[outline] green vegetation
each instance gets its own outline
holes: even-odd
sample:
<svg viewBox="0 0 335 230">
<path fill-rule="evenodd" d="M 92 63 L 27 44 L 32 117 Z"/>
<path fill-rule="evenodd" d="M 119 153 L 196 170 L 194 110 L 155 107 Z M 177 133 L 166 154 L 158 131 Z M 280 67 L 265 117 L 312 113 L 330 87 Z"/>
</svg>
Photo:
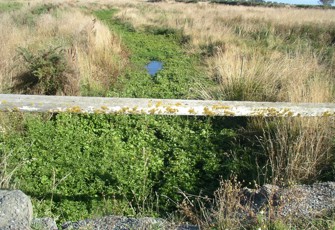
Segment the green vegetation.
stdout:
<svg viewBox="0 0 335 230">
<path fill-rule="evenodd" d="M 0 2 L 0 13 L 11 11 L 17 10 L 21 8 L 22 7 L 22 3 L 16 2 L 9 2 L 3 3 L 5 2 Z"/>
<path fill-rule="evenodd" d="M 25 132 L 21 135 L 10 135 L 3 139 L 2 152 L 11 151 L 13 163 L 23 160 L 27 163 L 22 166 L 12 178 L 16 185 L 35 199 L 42 201 L 37 203 L 37 214 L 43 216 L 45 211 L 53 212 L 53 216 L 59 216 L 61 221 L 85 218 L 93 214 L 109 213 L 133 215 L 155 215 L 173 210 L 171 201 L 178 202 L 181 198 L 177 191 L 179 190 L 194 194 L 209 194 L 217 187 L 220 175 L 229 175 L 231 170 L 247 175 L 247 170 L 252 170 L 251 166 L 245 168 L 234 168 L 233 165 L 241 167 L 241 160 L 248 155 L 237 156 L 233 158 L 225 153 L 232 147 L 236 134 L 232 131 L 223 127 L 211 119 L 184 118 L 172 117 L 82 115 L 60 114 L 47 121 L 35 117 L 27 118 L 25 125 Z M 122 204 L 128 208 L 118 210 L 113 202 Z M 110 209 L 105 207 L 106 203 L 110 204 Z M 82 211 L 73 211 L 73 207 Z M 157 202 L 158 207 L 152 206 Z M 213 123 L 217 125 L 214 130 Z"/>
<path fill-rule="evenodd" d="M 112 30 L 117 32 L 121 36 L 122 40 L 130 52 L 130 58 L 131 64 L 124 76 L 119 77 L 118 81 L 107 96 L 129 97 L 146 98 L 146 97 L 155 98 L 195 98 L 197 91 L 194 87 L 196 82 L 207 80 L 204 74 L 200 69 L 200 65 L 198 56 L 188 56 L 181 45 L 187 42 L 187 37 L 183 35 L 181 31 L 167 28 L 149 27 L 143 32 L 135 31 L 131 24 L 126 24 L 117 19 L 112 18 L 115 10 L 103 10 L 95 12 L 95 15 L 109 26 Z M 146 72 L 145 65 L 154 60 L 162 62 L 164 67 L 153 78 Z"/>
</svg>

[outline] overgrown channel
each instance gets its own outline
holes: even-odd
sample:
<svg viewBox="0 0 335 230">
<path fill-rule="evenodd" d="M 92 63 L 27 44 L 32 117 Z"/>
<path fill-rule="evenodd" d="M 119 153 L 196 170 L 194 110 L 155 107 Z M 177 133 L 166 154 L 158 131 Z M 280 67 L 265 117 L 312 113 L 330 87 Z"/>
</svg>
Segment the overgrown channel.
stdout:
<svg viewBox="0 0 335 230">
<path fill-rule="evenodd" d="M 292 22 L 286 24 L 271 18 L 265 22 L 255 16 L 250 21 L 241 16 L 240 8 L 231 7 L 233 16 L 222 13 L 227 8 L 200 4 L 140 3 L 133 0 L 134 4 L 98 7 L 94 4 L 79 8 L 64 4 L 37 4 L 25 7 L 14 4 L 0 6 L 0 22 L 4 31 L 11 31 L 0 36 L 4 45 L 0 48 L 1 60 L 9 60 L 0 64 L 1 93 L 12 93 L 74 95 L 115 97 L 286 101 L 299 102 L 331 102 L 334 98 L 330 79 L 334 79 L 334 36 L 331 23 L 324 25 L 326 29 L 318 29 L 318 24 L 308 24 L 304 27 Z M 196 197 L 206 198 L 207 204 L 214 204 L 212 199 L 220 185 L 240 186 L 273 183 L 286 186 L 292 183 L 310 183 L 321 180 L 334 180 L 335 170 L 333 144 L 333 128 L 330 119 L 305 118 L 258 119 L 218 117 L 82 114 L 34 114 L 0 113 L 0 188 L 19 188 L 32 197 L 35 214 L 40 217 L 50 216 L 56 219 L 58 224 L 68 221 L 108 215 L 149 216 L 179 219 L 197 222 L 189 215 L 179 212 L 188 210 L 183 201 L 188 195 L 189 202 Z M 145 67 L 152 61 L 163 63 L 163 68 L 151 76 Z M 195 208 L 208 209 L 212 219 L 216 218 L 217 210 L 199 203 Z M 225 229 L 233 226 L 223 221 L 222 226 L 213 220 L 214 229 Z M 131 21 L 131 14 L 144 18 L 142 24 Z M 232 193 L 227 193 L 227 200 L 231 199 Z M 262 12 L 270 9 L 259 8 Z"/>
</svg>

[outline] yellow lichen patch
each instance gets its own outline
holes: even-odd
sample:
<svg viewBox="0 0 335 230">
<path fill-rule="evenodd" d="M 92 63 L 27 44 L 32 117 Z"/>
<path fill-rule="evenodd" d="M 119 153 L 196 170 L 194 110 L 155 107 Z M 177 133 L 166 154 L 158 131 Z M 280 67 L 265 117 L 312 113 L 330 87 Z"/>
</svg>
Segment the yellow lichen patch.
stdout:
<svg viewBox="0 0 335 230">
<path fill-rule="evenodd" d="M 230 106 L 223 105 L 217 104 L 215 105 L 214 106 L 213 104 L 212 109 L 216 110 L 220 110 L 223 109 L 221 110 L 230 109 Z"/>
<path fill-rule="evenodd" d="M 267 115 L 270 116 L 277 116 L 279 113 L 277 109 L 273 108 L 268 108 L 267 111 Z"/>
<path fill-rule="evenodd" d="M 156 105 L 154 106 L 158 107 L 162 106 L 163 102 L 162 104 L 162 101 L 160 101 L 156 102 Z"/>
<path fill-rule="evenodd" d="M 148 103 L 148 107 L 152 107 L 153 105 L 153 103 L 151 99 Z"/>
<path fill-rule="evenodd" d="M 285 114 L 290 117 L 291 117 L 295 114 L 291 111 L 290 111 Z"/>
<path fill-rule="evenodd" d="M 196 114 L 196 110 L 195 112 L 194 108 L 191 108 L 187 111 L 191 114 Z"/>
<path fill-rule="evenodd" d="M 169 107 L 166 108 L 166 111 L 169 113 L 175 113 L 179 111 L 177 108 L 174 108 L 169 106 Z"/>
<path fill-rule="evenodd" d="M 62 112 L 58 109 L 49 109 L 48 112 L 51 113 L 57 113 Z"/>
<path fill-rule="evenodd" d="M 154 108 L 147 111 L 151 114 L 155 114 L 157 110 L 158 109 Z"/>
<path fill-rule="evenodd" d="M 282 114 L 276 109 L 274 108 L 268 108 L 266 109 L 257 109 L 254 113 L 253 111 L 252 115 L 257 116 L 278 116 Z"/>
<path fill-rule="evenodd" d="M 126 107 L 122 107 L 118 112 L 122 114 L 127 113 L 129 111 L 129 107 L 125 106 Z"/>
<path fill-rule="evenodd" d="M 322 115 L 323 117 L 327 117 L 334 116 L 335 114 L 334 112 L 326 111 L 327 112 L 323 112 Z"/>
<path fill-rule="evenodd" d="M 177 102 L 176 104 L 175 102 L 175 106 L 181 106 L 183 104 L 181 102 Z"/>
<path fill-rule="evenodd" d="M 141 112 L 139 111 L 138 110 L 138 106 L 133 107 L 130 111 L 130 113 L 137 114 Z"/>
<path fill-rule="evenodd" d="M 92 111 L 96 114 L 100 114 L 105 112 L 104 111 L 100 109 L 94 109 L 94 111 Z"/>
<path fill-rule="evenodd" d="M 81 110 L 80 106 L 74 106 L 72 107 L 67 109 L 66 111 L 72 113 L 81 113 L 82 112 L 82 108 Z"/>
<path fill-rule="evenodd" d="M 13 107 L 11 111 L 14 112 L 19 112 L 21 110 L 17 107 L 14 107 L 14 109 Z"/>
<path fill-rule="evenodd" d="M 295 114 L 291 111 L 289 110 L 291 109 L 286 108 L 282 110 L 281 110 L 279 114 L 277 115 L 282 116 L 286 116 L 290 117 L 294 115 Z"/>
<path fill-rule="evenodd" d="M 203 113 L 204 115 L 213 116 L 215 115 L 215 112 L 211 111 L 208 107 L 204 107 Z"/>
<path fill-rule="evenodd" d="M 224 112 L 225 115 L 230 116 L 235 116 L 235 113 L 227 109 L 225 109 Z"/>
<path fill-rule="evenodd" d="M 7 101 L 5 100 L 3 100 L 2 99 L 1 104 L 7 104 Z"/>
<path fill-rule="evenodd" d="M 102 105 L 101 108 L 103 110 L 107 110 L 110 109 L 106 106 Z"/>
</svg>

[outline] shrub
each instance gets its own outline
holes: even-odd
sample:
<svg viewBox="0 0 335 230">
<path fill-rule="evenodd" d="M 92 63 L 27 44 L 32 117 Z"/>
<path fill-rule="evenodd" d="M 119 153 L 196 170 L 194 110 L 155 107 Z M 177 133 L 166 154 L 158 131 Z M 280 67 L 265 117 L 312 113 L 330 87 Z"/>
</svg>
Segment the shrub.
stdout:
<svg viewBox="0 0 335 230">
<path fill-rule="evenodd" d="M 27 68 L 27 72 L 22 75 L 19 79 L 21 80 L 20 84 L 25 87 L 24 92 L 30 93 L 52 95 L 62 92 L 64 88 L 68 81 L 66 73 L 68 70 L 62 47 L 51 47 L 46 49 L 40 50 L 36 53 L 32 53 L 29 49 L 20 47 L 17 51 L 19 56 L 25 63 Z"/>
</svg>

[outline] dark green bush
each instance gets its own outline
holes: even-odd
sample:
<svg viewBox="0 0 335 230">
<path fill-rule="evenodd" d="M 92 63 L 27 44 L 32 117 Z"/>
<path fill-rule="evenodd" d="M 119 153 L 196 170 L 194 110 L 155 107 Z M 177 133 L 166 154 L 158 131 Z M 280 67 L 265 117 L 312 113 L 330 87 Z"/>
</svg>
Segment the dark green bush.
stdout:
<svg viewBox="0 0 335 230">
<path fill-rule="evenodd" d="M 65 86 L 67 82 L 67 78 L 66 73 L 68 69 L 63 49 L 60 47 L 52 47 L 45 49 L 40 50 L 36 53 L 34 53 L 28 49 L 20 47 L 17 52 L 18 52 L 18 57 L 22 59 L 27 68 L 27 72 L 19 77 L 21 82 L 19 84 L 25 83 L 23 85 L 24 91 L 31 93 L 39 94 L 54 95 L 58 92 L 62 91 Z"/>
</svg>

